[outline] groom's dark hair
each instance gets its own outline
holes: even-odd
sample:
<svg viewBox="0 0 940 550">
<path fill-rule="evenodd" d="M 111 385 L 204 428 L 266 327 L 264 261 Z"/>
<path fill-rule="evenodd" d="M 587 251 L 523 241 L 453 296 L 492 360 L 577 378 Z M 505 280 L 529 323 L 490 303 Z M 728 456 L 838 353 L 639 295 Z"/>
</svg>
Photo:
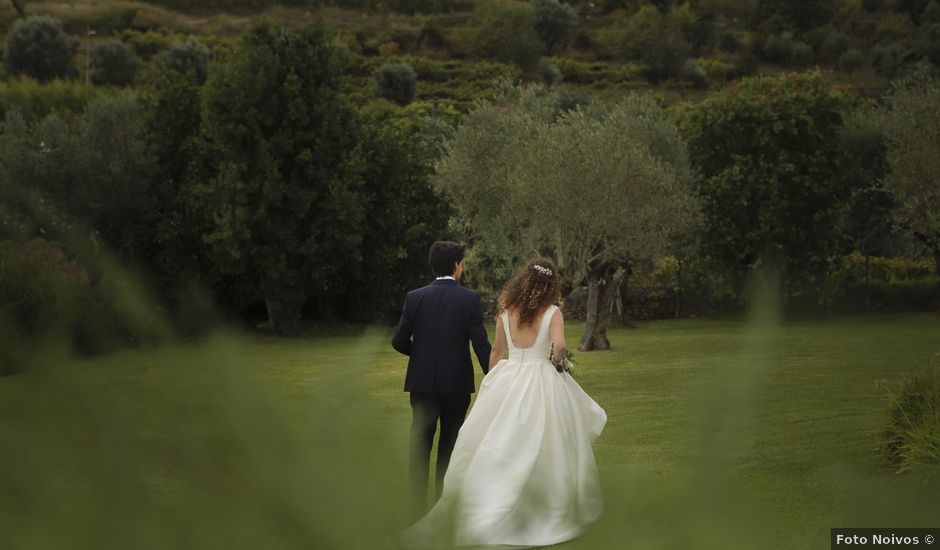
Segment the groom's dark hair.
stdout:
<svg viewBox="0 0 940 550">
<path fill-rule="evenodd" d="M 431 245 L 429 253 L 429 262 L 435 277 L 452 276 L 455 270 L 455 265 L 463 259 L 464 255 L 465 247 L 459 243 L 448 241 L 436 241 Z"/>
</svg>

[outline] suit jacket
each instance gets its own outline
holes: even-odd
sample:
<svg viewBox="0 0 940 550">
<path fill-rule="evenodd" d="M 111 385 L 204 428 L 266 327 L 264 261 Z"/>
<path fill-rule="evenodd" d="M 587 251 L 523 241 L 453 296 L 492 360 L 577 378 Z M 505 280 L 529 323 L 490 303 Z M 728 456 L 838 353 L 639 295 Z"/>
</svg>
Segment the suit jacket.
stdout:
<svg viewBox="0 0 940 550">
<path fill-rule="evenodd" d="M 468 347 L 471 342 L 483 372 L 488 372 L 488 364 L 491 348 L 483 322 L 481 299 L 479 294 L 463 287 L 456 281 L 449 279 L 440 279 L 424 287 L 409 292 L 406 297 L 400 321 L 392 340 L 393 348 L 409 357 L 404 390 L 410 392 L 449 394 L 474 393 L 473 367 Z"/>
</svg>

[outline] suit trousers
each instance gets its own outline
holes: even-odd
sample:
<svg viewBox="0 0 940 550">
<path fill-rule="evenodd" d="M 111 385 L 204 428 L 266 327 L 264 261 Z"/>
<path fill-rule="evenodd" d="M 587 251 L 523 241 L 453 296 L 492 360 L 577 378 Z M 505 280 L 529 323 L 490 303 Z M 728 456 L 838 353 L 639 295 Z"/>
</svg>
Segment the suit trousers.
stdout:
<svg viewBox="0 0 940 550">
<path fill-rule="evenodd" d="M 470 402 L 470 394 L 439 394 L 410 392 L 410 401 L 413 415 L 410 434 L 411 450 L 410 474 L 414 497 L 415 512 L 422 515 L 427 508 L 427 497 L 429 476 L 430 456 L 438 421 L 440 421 L 436 470 L 436 497 L 440 496 L 443 481 L 457 437 L 459 430 L 465 419 Z"/>
</svg>

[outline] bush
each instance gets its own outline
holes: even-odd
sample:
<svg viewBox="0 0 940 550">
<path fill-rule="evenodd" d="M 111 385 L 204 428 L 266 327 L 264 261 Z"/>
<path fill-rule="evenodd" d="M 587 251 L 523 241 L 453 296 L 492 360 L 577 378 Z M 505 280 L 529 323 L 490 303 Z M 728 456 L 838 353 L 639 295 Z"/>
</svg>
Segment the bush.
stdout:
<svg viewBox="0 0 940 550">
<path fill-rule="evenodd" d="M 379 67 L 374 74 L 376 94 L 400 105 L 406 105 L 412 102 L 416 95 L 416 88 L 417 76 L 413 67 L 407 63 L 397 62 L 387 62 Z"/>
<path fill-rule="evenodd" d="M 551 62 L 562 74 L 566 82 L 581 84 L 590 84 L 599 87 L 614 87 L 637 80 L 639 71 L 643 69 L 639 65 L 632 64 L 593 62 L 594 63 L 582 62 L 568 58 L 554 57 Z"/>
<path fill-rule="evenodd" d="M 639 61 L 647 67 L 646 76 L 651 82 L 660 82 L 666 79 L 679 77 L 684 64 L 692 52 L 691 46 L 685 39 L 678 20 L 669 16 L 661 14 L 655 7 L 646 4 L 628 20 L 623 35 L 623 44 L 622 49 L 627 59 Z"/>
<path fill-rule="evenodd" d="M 719 82 L 726 81 L 734 68 L 734 65 L 722 59 L 706 58 L 698 58 L 697 63 L 705 72 L 712 81 Z"/>
<path fill-rule="evenodd" d="M 862 53 L 853 48 L 841 55 L 838 62 L 839 69 L 850 73 L 854 72 L 863 66 L 864 62 L 864 57 Z"/>
<path fill-rule="evenodd" d="M 476 29 L 473 34 L 474 49 L 482 55 L 504 63 L 512 63 L 524 69 L 531 69 L 535 67 L 542 52 L 542 47 L 538 36 L 535 31 L 535 11 L 529 4 L 501 2 L 493 0 L 484 0 L 477 7 L 474 13 L 474 21 Z"/>
<path fill-rule="evenodd" d="M 728 79 L 736 79 L 754 75 L 757 71 L 759 67 L 759 61 L 756 56 L 750 53 L 742 53 L 735 61 L 731 69 L 727 74 Z"/>
<path fill-rule="evenodd" d="M 115 40 L 111 40 L 96 46 L 91 55 L 91 70 L 90 79 L 95 85 L 104 86 L 127 86 L 133 82 L 140 66 L 140 61 L 132 49 L 122 42 Z"/>
<path fill-rule="evenodd" d="M 811 64 L 814 58 L 814 52 L 812 47 L 807 43 L 800 41 L 795 41 L 792 46 L 791 53 L 791 60 L 796 64 L 800 66 L 806 66 Z"/>
<path fill-rule="evenodd" d="M 681 79 L 691 82 L 698 88 L 708 88 L 708 74 L 702 66 L 694 59 L 690 59 L 685 62 L 681 75 Z"/>
<path fill-rule="evenodd" d="M 770 36 L 765 42 L 761 50 L 764 58 L 771 61 L 780 62 L 786 62 L 790 60 L 792 53 L 793 44 L 791 36 L 787 33 L 780 35 Z"/>
<path fill-rule="evenodd" d="M 822 44 L 820 49 L 821 53 L 831 59 L 836 59 L 849 48 L 849 40 L 845 33 L 838 30 L 827 35 Z"/>
<path fill-rule="evenodd" d="M 736 35 L 730 31 L 725 31 L 719 40 L 719 48 L 724 51 L 729 52 L 733 52 L 737 51 L 741 48 L 741 44 Z"/>
<path fill-rule="evenodd" d="M 160 53 L 158 57 L 158 62 L 167 67 L 183 74 L 193 70 L 199 84 L 203 83 L 207 79 L 210 56 L 210 50 L 204 43 L 194 38 L 187 38 L 186 40 L 174 42 L 168 49 Z"/>
<path fill-rule="evenodd" d="M 438 23 L 433 19 L 428 19 L 424 24 L 418 36 L 418 44 L 437 49 L 441 49 L 447 47 L 448 43 L 447 37 Z"/>
<path fill-rule="evenodd" d="M 906 258 L 887 258 L 875 256 L 866 257 L 857 252 L 841 257 L 837 267 L 827 275 L 836 289 L 833 299 L 835 309 L 843 313 L 874 312 L 929 311 L 935 310 L 940 302 L 940 278 L 934 274 L 935 264 L 928 260 L 914 260 Z"/>
<path fill-rule="evenodd" d="M 940 23 L 940 4 L 935 0 L 931 0 L 929 4 L 925 8 L 921 15 L 921 21 L 924 22 Z"/>
<path fill-rule="evenodd" d="M 913 33 L 914 27 L 909 17 L 905 15 L 896 13 L 889 13 L 880 18 L 872 41 L 876 43 L 901 40 L 909 36 Z"/>
<path fill-rule="evenodd" d="M 59 78 L 65 78 L 73 75 L 72 58 L 76 50 L 76 42 L 64 32 L 58 20 L 48 16 L 32 16 L 15 21 L 7 36 L 4 54 L 4 62 L 7 73 L 12 76 L 19 75 L 26 75 L 43 82 Z"/>
<path fill-rule="evenodd" d="M 553 86 L 559 84 L 563 81 L 563 75 L 559 69 L 549 60 L 544 58 L 539 61 L 537 70 L 543 83 L 549 86 Z"/>
<path fill-rule="evenodd" d="M 91 100 L 102 92 L 83 83 L 70 80 L 57 80 L 46 83 L 40 83 L 30 78 L 18 78 L 0 83 L 0 121 L 4 120 L 9 112 L 17 110 L 27 122 L 35 122 L 54 112 L 64 115 L 79 114 Z"/>
<path fill-rule="evenodd" d="M 872 64 L 877 72 L 882 76 L 887 78 L 892 79 L 901 67 L 907 63 L 912 62 L 915 53 L 903 45 L 898 43 L 891 43 L 887 44 L 879 44 L 873 48 L 871 53 L 872 59 Z"/>
<path fill-rule="evenodd" d="M 896 472 L 918 472 L 930 475 L 940 471 L 940 366 L 934 365 L 932 367 L 910 375 L 902 381 L 897 389 L 891 392 L 891 402 L 888 412 L 888 421 L 881 435 L 879 443 L 882 455 Z"/>
<path fill-rule="evenodd" d="M 143 32 L 134 30 L 125 30 L 118 34 L 116 38 L 129 45 L 142 59 L 149 60 L 170 46 L 175 37 L 160 32 L 150 31 Z"/>
<path fill-rule="evenodd" d="M 151 315 L 134 310 L 142 306 L 129 299 L 128 281 L 115 282 L 112 277 L 102 277 L 99 269 L 93 277 L 86 266 L 75 259 L 62 244 L 39 239 L 25 242 L 0 241 L 0 322 L 22 341 L 40 342 L 49 337 L 58 338 L 61 334 L 68 338 L 73 352 L 80 355 L 95 355 L 120 347 L 159 340 L 162 329 Z"/>
<path fill-rule="evenodd" d="M 28 337 L 36 335 L 47 328 L 50 323 L 58 319 L 52 314 L 56 301 L 57 287 L 87 283 L 88 275 L 81 266 L 67 260 L 61 247 L 36 239 L 21 246 L 8 241 L 0 243 L 0 313 L 9 322 L 16 333 Z"/>
</svg>

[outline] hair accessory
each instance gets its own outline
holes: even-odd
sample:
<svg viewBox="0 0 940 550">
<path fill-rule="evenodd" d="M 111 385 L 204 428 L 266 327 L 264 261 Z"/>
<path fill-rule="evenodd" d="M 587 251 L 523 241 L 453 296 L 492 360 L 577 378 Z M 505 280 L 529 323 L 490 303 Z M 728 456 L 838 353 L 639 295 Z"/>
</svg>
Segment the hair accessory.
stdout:
<svg viewBox="0 0 940 550">
<path fill-rule="evenodd" d="M 536 264 L 532 266 L 534 270 L 543 275 L 550 276 L 554 273 L 553 272 L 550 268 L 547 268 L 543 266 Z"/>
</svg>

